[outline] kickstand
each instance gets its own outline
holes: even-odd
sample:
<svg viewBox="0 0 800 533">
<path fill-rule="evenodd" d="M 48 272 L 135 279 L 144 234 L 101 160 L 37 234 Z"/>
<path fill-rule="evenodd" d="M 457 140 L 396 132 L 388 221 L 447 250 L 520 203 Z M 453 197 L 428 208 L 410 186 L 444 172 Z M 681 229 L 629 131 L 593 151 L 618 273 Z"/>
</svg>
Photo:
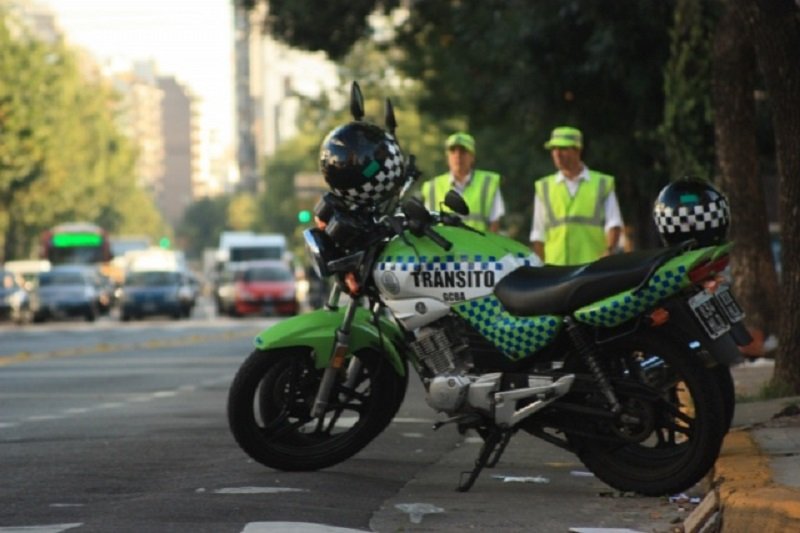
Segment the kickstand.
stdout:
<svg viewBox="0 0 800 533">
<path fill-rule="evenodd" d="M 492 428 L 487 434 L 484 439 L 484 443 L 475 462 L 473 470 L 462 472 L 460 481 L 457 490 L 460 492 L 465 492 L 469 490 L 477 479 L 483 468 L 487 466 L 491 468 L 496 465 L 505 449 L 513 433 L 513 430 L 505 430 L 498 428 Z M 464 480 L 464 474 L 468 474 L 467 480 Z"/>
</svg>

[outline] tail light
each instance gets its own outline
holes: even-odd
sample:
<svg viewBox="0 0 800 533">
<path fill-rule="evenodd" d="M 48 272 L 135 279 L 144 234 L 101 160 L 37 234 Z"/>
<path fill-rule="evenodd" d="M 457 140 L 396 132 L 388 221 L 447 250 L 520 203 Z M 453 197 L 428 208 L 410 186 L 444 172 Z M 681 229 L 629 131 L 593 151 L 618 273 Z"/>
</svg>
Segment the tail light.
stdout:
<svg viewBox="0 0 800 533">
<path fill-rule="evenodd" d="M 689 271 L 688 275 L 693 284 L 697 284 L 710 278 L 714 278 L 726 268 L 729 262 L 729 256 L 726 255 L 712 261 L 707 261 Z"/>
</svg>

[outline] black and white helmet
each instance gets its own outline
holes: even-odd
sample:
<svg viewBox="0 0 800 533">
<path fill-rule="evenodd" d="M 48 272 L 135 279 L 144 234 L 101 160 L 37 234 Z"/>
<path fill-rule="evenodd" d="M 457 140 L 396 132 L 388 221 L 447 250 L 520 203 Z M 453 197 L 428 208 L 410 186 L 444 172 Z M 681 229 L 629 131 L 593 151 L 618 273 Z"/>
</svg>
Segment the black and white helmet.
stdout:
<svg viewBox="0 0 800 533">
<path fill-rule="evenodd" d="M 654 204 L 654 220 L 664 245 L 674 245 L 694 238 L 700 246 L 710 246 L 722 243 L 726 238 L 731 219 L 729 205 L 725 196 L 707 181 L 696 177 L 686 176 L 668 185 L 661 190 Z"/>
<path fill-rule="evenodd" d="M 403 185 L 405 176 L 403 155 L 397 142 L 392 134 L 375 125 L 364 122 L 356 121 L 335 128 L 323 140 L 320 151 L 320 168 L 325 180 L 333 192 L 353 208 L 374 206 L 399 193 Z"/>
</svg>

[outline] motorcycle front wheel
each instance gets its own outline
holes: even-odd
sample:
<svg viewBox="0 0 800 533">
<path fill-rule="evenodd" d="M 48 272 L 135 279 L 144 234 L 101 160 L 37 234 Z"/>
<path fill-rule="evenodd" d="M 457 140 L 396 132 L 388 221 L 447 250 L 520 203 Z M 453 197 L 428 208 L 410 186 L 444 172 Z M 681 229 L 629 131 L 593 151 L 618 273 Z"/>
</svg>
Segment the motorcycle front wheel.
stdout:
<svg viewBox="0 0 800 533">
<path fill-rule="evenodd" d="M 325 468 L 343 461 L 354 455 L 381 433 L 393 418 L 403 400 L 407 378 L 399 375 L 383 356 L 370 350 L 362 350 L 352 356 L 360 363 L 349 366 L 350 377 L 343 371 L 333 389 L 327 411 L 322 417 L 314 418 L 310 415 L 323 371 L 315 367 L 311 351 L 305 347 L 273 351 L 254 351 L 239 369 L 229 391 L 228 406 L 229 426 L 238 444 L 250 457 L 270 468 L 293 471 L 307 471 Z"/>
<path fill-rule="evenodd" d="M 668 336 L 652 332 L 645 335 L 632 335 L 605 346 L 599 356 L 623 410 L 613 423 L 596 421 L 589 432 L 596 434 L 598 438 L 568 434 L 568 438 L 584 465 L 605 483 L 619 490 L 654 496 L 675 493 L 688 489 L 703 478 L 716 462 L 729 422 L 729 412 L 718 374 L 705 366 Z M 583 395 L 581 401 L 595 405 L 603 401 L 600 391 Z"/>
</svg>

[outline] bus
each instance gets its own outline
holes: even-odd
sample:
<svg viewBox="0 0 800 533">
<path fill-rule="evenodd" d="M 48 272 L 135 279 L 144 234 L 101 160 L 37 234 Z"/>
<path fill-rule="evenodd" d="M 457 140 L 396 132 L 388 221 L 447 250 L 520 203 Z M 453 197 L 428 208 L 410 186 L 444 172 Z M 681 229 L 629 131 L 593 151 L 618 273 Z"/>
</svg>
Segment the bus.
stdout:
<svg viewBox="0 0 800 533">
<path fill-rule="evenodd" d="M 110 239 L 108 233 L 103 229 L 95 224 L 84 222 L 72 222 L 58 225 L 42 233 L 40 258 L 49 260 L 51 265 L 78 264 L 105 266 L 112 258 Z"/>
</svg>

